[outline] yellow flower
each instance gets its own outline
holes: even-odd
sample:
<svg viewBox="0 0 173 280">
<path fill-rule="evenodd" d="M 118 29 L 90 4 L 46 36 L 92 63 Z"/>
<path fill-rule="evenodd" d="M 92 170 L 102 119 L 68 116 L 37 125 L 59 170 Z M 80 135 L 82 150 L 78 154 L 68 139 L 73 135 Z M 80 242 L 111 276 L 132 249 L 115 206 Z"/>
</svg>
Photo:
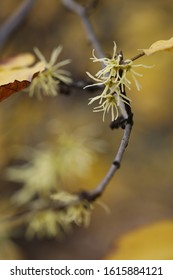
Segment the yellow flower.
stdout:
<svg viewBox="0 0 173 280">
<path fill-rule="evenodd" d="M 130 99 L 129 100 L 126 96 L 127 101 L 121 98 L 122 95 L 124 99 L 124 94 L 123 96 L 120 92 L 117 96 L 114 94 L 108 94 L 101 98 L 104 98 L 104 100 L 101 105 L 98 106 L 93 109 L 93 112 L 98 112 L 103 111 L 103 122 L 105 119 L 105 114 L 111 112 L 111 117 L 112 121 L 116 119 L 118 119 L 117 118 L 119 114 L 119 110 L 121 110 L 123 113 L 123 108 L 124 107 L 120 106 L 120 101 L 124 102 L 125 103 L 130 104 L 128 103 Z M 88 103 L 90 104 L 95 101 L 94 98 L 91 98 L 91 101 Z"/>
<path fill-rule="evenodd" d="M 69 84 L 73 81 L 70 77 L 70 73 L 67 71 L 60 68 L 70 63 L 69 59 L 56 63 L 57 59 L 62 49 L 61 45 L 58 48 L 54 49 L 51 55 L 50 61 L 48 63 L 45 58 L 40 51 L 36 48 L 34 50 L 37 56 L 40 60 L 45 65 L 45 69 L 44 71 L 39 73 L 33 80 L 29 88 L 29 93 L 32 97 L 35 93 L 40 100 L 42 96 L 42 95 L 49 96 L 56 96 L 58 93 L 58 86 L 60 82 L 67 83 L 65 84 Z"/>
<path fill-rule="evenodd" d="M 105 65 L 105 67 L 97 72 L 94 76 L 87 72 L 87 75 L 97 83 L 91 85 L 87 85 L 85 88 L 93 86 L 103 86 L 103 90 L 101 94 L 94 97 L 90 98 L 89 105 L 96 101 L 99 101 L 99 105 L 93 109 L 94 112 L 98 112 L 103 111 L 103 122 L 105 118 L 105 114 L 111 112 L 112 121 L 118 117 L 119 113 L 123 114 L 124 108 L 124 102 L 130 106 L 131 100 L 123 93 L 125 88 L 131 89 L 131 82 L 127 75 L 129 73 L 131 78 L 134 80 L 137 90 L 141 90 L 141 86 L 136 77 L 141 77 L 142 75 L 138 73 L 133 69 L 136 67 L 144 67 L 148 68 L 149 67 L 142 64 L 134 65 L 133 61 L 128 59 L 129 60 L 123 60 L 121 53 L 117 54 L 117 47 L 114 41 L 113 53 L 112 58 L 97 58 L 95 55 L 93 49 L 93 56 L 91 59 L 95 62 L 99 62 Z"/>
</svg>

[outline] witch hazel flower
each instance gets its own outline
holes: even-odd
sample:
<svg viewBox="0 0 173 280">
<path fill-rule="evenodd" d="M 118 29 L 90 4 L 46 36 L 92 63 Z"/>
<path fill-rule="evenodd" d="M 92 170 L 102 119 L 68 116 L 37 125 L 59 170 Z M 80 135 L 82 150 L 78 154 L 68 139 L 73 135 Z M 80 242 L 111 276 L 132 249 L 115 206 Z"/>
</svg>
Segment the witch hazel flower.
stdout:
<svg viewBox="0 0 173 280">
<path fill-rule="evenodd" d="M 43 65 L 44 70 L 38 73 L 38 74 L 33 80 L 29 88 L 29 92 L 30 96 L 32 96 L 36 94 L 39 99 L 41 99 L 43 95 L 46 96 L 56 96 L 58 93 L 60 81 L 66 84 L 70 84 L 72 81 L 70 72 L 66 70 L 62 69 L 62 67 L 70 63 L 70 59 L 62 60 L 64 61 L 57 62 L 57 60 L 62 50 L 62 46 L 58 46 L 57 48 L 53 50 L 49 61 L 48 62 L 38 48 L 34 49 L 35 53 L 40 61 Z"/>
<path fill-rule="evenodd" d="M 138 73 L 133 69 L 139 67 L 149 68 L 151 67 L 141 64 L 136 64 L 130 59 L 126 60 L 122 60 L 122 54 L 117 52 L 117 47 L 114 41 L 113 53 L 112 58 L 97 58 L 93 49 L 92 53 L 93 57 L 91 58 L 94 62 L 98 62 L 105 66 L 100 70 L 94 76 L 87 71 L 87 75 L 96 82 L 90 85 L 87 85 L 85 88 L 94 86 L 103 87 L 103 91 L 98 95 L 89 99 L 89 105 L 96 101 L 100 104 L 98 106 L 94 107 L 93 112 L 98 112 L 103 111 L 103 122 L 107 113 L 111 113 L 111 117 L 112 121 L 118 118 L 119 114 L 124 115 L 125 105 L 126 104 L 130 106 L 131 100 L 125 95 L 124 90 L 126 88 L 131 91 L 131 86 L 132 82 L 131 81 L 132 79 L 138 91 L 140 91 L 141 87 L 137 77 L 142 77 L 142 74 Z"/>
</svg>

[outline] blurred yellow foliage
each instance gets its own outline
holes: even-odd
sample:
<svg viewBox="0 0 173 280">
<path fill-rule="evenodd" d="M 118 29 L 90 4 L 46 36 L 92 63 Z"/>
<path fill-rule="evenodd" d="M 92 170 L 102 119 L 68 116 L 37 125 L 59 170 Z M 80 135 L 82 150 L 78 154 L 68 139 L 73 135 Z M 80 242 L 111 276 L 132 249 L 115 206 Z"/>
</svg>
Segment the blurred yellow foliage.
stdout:
<svg viewBox="0 0 173 280">
<path fill-rule="evenodd" d="M 22 259 L 23 257 L 22 252 L 21 252 L 19 247 L 13 242 L 9 239 L 4 239 L 0 240 L 0 260 L 7 260 L 18 259 Z"/>
<path fill-rule="evenodd" d="M 106 257 L 106 259 L 113 260 L 113 259 L 122 260 L 173 260 L 173 220 L 168 220 L 166 221 L 162 221 L 149 225 L 137 229 L 127 233 L 123 236 L 117 241 L 116 240 L 115 247 L 111 251 Z"/>
</svg>

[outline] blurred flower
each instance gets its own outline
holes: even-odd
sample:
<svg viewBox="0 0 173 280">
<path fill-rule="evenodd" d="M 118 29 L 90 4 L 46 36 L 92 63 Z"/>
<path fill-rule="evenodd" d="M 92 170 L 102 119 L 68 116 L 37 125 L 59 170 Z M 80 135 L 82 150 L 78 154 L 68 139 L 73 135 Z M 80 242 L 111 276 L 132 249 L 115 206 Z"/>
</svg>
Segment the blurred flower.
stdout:
<svg viewBox="0 0 173 280">
<path fill-rule="evenodd" d="M 36 235 L 41 238 L 46 236 L 49 237 L 54 237 L 59 235 L 61 231 L 60 225 L 61 215 L 52 210 L 47 209 L 49 210 L 45 210 L 38 212 L 34 213 L 34 215 L 31 214 L 27 220 L 26 219 L 27 225 L 26 236 L 29 238 L 33 238 L 35 234 Z"/>
<path fill-rule="evenodd" d="M 49 237 L 61 237 L 63 233 L 71 231 L 73 224 L 87 226 L 89 225 L 92 207 L 88 202 L 84 201 L 77 201 L 75 195 L 71 195 L 66 192 L 60 192 L 51 197 L 54 202 L 54 206 L 56 202 L 58 207 L 58 205 L 66 205 L 66 207 L 62 209 L 49 209 L 43 210 L 36 212 L 35 211 L 28 216 L 26 220 L 27 224 L 26 236 L 31 238 L 35 235 L 41 238 L 46 236 Z M 76 204 L 74 203 L 76 199 Z M 67 201 L 66 199 L 67 196 Z"/>
<path fill-rule="evenodd" d="M 111 116 L 112 120 L 117 119 L 119 113 L 123 114 L 124 106 L 123 102 L 130 106 L 131 100 L 123 93 L 126 86 L 131 91 L 131 78 L 134 80 L 137 90 L 140 90 L 141 86 L 136 77 L 141 77 L 142 75 L 133 70 L 136 67 L 149 67 L 142 64 L 134 65 L 133 60 L 122 60 L 122 54 L 117 54 L 117 47 L 114 41 L 113 53 L 112 58 L 97 58 L 95 55 L 93 49 L 93 56 L 91 59 L 95 62 L 100 62 L 106 66 L 97 72 L 95 76 L 94 76 L 87 72 L 88 76 L 96 82 L 94 84 L 86 86 L 85 88 L 93 86 L 103 86 L 104 88 L 101 94 L 97 96 L 90 99 L 89 104 L 99 100 L 100 106 L 95 107 L 93 111 L 96 112 L 103 111 L 103 122 L 105 118 L 105 114 L 111 111 Z M 126 76 L 129 72 L 130 79 Z"/>
<path fill-rule="evenodd" d="M 76 130 L 72 132 L 62 132 L 57 139 L 57 153 L 58 155 L 56 161 L 58 173 L 62 180 L 66 182 L 68 181 L 70 182 L 75 177 L 81 177 L 87 176 L 92 164 L 94 160 L 95 152 L 97 151 L 96 147 L 98 144 L 98 149 L 101 142 L 99 139 L 94 139 L 94 137 L 91 139 L 86 135 L 79 133 L 81 132 Z"/>
<path fill-rule="evenodd" d="M 70 204 L 73 204 L 77 202 L 78 200 L 78 196 L 71 194 L 65 191 L 60 191 L 58 192 L 53 194 L 49 197 L 53 200 L 51 201 L 55 201 L 57 202 L 63 206 Z"/>
<path fill-rule="evenodd" d="M 63 206 L 67 206 L 64 211 L 65 216 L 63 220 L 67 222 L 67 224 L 74 223 L 79 226 L 82 225 L 86 227 L 89 225 L 90 221 L 91 210 L 93 209 L 93 205 L 87 201 L 85 200 L 79 201 L 79 199 L 77 195 L 74 195 L 64 191 L 61 191 L 51 196 L 51 199 L 57 203 L 58 203 Z"/>
<path fill-rule="evenodd" d="M 31 159 L 29 163 L 19 167 L 13 167 L 6 169 L 6 175 L 7 179 L 16 182 L 22 183 L 23 187 L 13 195 L 13 200 L 20 204 L 24 204 L 33 198 L 36 194 L 44 196 L 48 195 L 49 193 L 57 188 L 57 174 L 55 157 L 53 153 L 49 150 L 44 150 L 40 151 L 34 149 L 30 155 Z"/>
<path fill-rule="evenodd" d="M 11 181 L 21 183 L 22 187 L 13 195 L 13 201 L 21 205 L 28 202 L 37 196 L 44 198 L 55 192 L 60 191 L 65 186 L 72 186 L 72 182 L 78 178 L 82 178 L 88 175 L 92 164 L 95 158 L 96 152 L 104 149 L 103 140 L 85 135 L 85 131 L 84 128 L 73 130 L 73 132 L 65 131 L 63 127 L 61 129 L 56 127 L 56 131 L 59 131 L 54 136 L 54 142 L 51 141 L 51 145 L 45 145 L 38 149 L 23 148 L 23 153 L 28 163 L 21 166 L 15 166 L 7 168 L 6 173 L 6 178 Z"/>
<path fill-rule="evenodd" d="M 34 50 L 37 56 L 40 60 L 45 66 L 45 70 L 42 72 L 38 73 L 38 74 L 33 80 L 29 88 L 29 93 L 32 97 L 35 93 L 40 100 L 42 96 L 42 95 L 49 96 L 56 96 L 58 93 L 58 86 L 60 82 L 60 81 L 64 83 L 69 84 L 73 81 L 70 77 L 70 73 L 67 71 L 60 68 L 70 63 L 69 59 L 56 63 L 57 59 L 62 49 L 61 45 L 55 49 L 53 51 L 49 62 L 47 62 L 45 58 L 40 51 L 36 48 Z"/>
</svg>

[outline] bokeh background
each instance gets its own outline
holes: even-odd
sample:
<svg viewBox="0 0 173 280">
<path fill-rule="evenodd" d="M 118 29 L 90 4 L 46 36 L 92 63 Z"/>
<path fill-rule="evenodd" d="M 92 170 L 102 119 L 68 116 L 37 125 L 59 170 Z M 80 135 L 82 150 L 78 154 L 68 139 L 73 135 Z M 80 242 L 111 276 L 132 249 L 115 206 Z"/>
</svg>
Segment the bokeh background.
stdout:
<svg viewBox="0 0 173 280">
<path fill-rule="evenodd" d="M 100 205 L 95 205 L 89 228 L 74 227 L 73 232 L 64 236 L 61 240 L 48 238 L 27 240 L 21 232 L 15 234 L 3 249 L 0 258 L 18 259 L 103 259 L 113 251 L 113 259 L 121 248 L 119 241 L 124 236 L 151 226 L 151 233 L 144 235 L 140 242 L 149 249 L 145 255 L 146 259 L 158 257 L 156 251 L 150 253 L 155 235 L 160 236 L 156 245 L 163 244 L 161 251 L 164 247 L 164 235 L 169 234 L 168 253 L 160 254 L 160 258 L 173 258 L 173 229 L 165 224 L 165 220 L 172 225 L 173 211 L 173 132 L 172 128 L 173 118 L 173 95 L 172 72 L 173 52 L 162 52 L 152 56 L 140 58 L 139 63 L 156 66 L 151 69 L 141 69 L 143 76 L 141 80 L 142 88 L 141 92 L 137 92 L 135 86 L 129 96 L 132 100 L 132 109 L 134 113 L 134 126 L 129 145 L 122 162 L 121 168 L 111 182 L 101 199 L 102 203 L 106 204 L 110 210 L 108 214 Z M 90 171 L 80 182 L 72 186 L 72 190 L 87 188 L 94 188 L 101 180 L 108 169 L 114 157 L 121 135 L 122 131 L 110 131 L 109 126 L 109 118 L 102 124 L 102 115 L 98 113 L 92 113 L 92 108 L 87 105 L 90 95 L 83 91 L 75 91 L 69 96 L 60 95 L 55 98 L 44 98 L 41 102 L 34 98 L 30 98 L 25 94 L 17 93 L 3 102 L 0 109 L 0 136 L 1 200 L 14 192 L 17 184 L 6 181 L 4 174 L 7 167 L 13 162 L 15 156 L 14 145 L 20 147 L 25 146 L 36 147 L 42 142 L 47 141 L 51 121 L 59 121 L 72 130 L 81 126 L 94 125 L 99 132 L 99 138 L 105 140 L 106 146 L 103 153 L 96 155 Z M 84 28 L 78 16 L 70 12 L 62 6 L 61 1 L 55 0 L 36 0 L 31 10 L 23 23 L 11 36 L 1 51 L 0 56 L 2 58 L 24 52 L 31 52 L 36 45 L 48 59 L 53 49 L 59 45 L 63 45 L 62 59 L 71 58 L 72 62 L 67 69 L 71 71 L 74 80 L 88 79 L 85 73 L 89 71 L 94 74 L 98 70 L 98 65 L 93 65 L 90 59 L 92 48 L 87 40 Z M 123 50 L 124 58 L 130 58 L 137 54 L 139 48 L 147 48 L 155 41 L 172 37 L 173 17 L 173 3 L 169 0 L 147 0 L 143 1 L 112 0 L 106 1 L 100 0 L 96 6 L 91 12 L 90 18 L 99 41 L 107 56 L 112 54 L 113 40 L 117 43 L 119 49 Z M 22 1 L 18 0 L 1 0 L 0 19 L 1 24 L 10 16 Z M 132 251 L 137 238 L 135 234 L 131 244 L 124 249 L 127 253 L 126 258 L 133 258 Z M 153 235 L 153 224 L 160 224 L 155 230 Z M 87 5 L 90 1 L 79 1 L 77 2 Z M 140 253 L 135 258 L 142 258 Z"/>
</svg>

